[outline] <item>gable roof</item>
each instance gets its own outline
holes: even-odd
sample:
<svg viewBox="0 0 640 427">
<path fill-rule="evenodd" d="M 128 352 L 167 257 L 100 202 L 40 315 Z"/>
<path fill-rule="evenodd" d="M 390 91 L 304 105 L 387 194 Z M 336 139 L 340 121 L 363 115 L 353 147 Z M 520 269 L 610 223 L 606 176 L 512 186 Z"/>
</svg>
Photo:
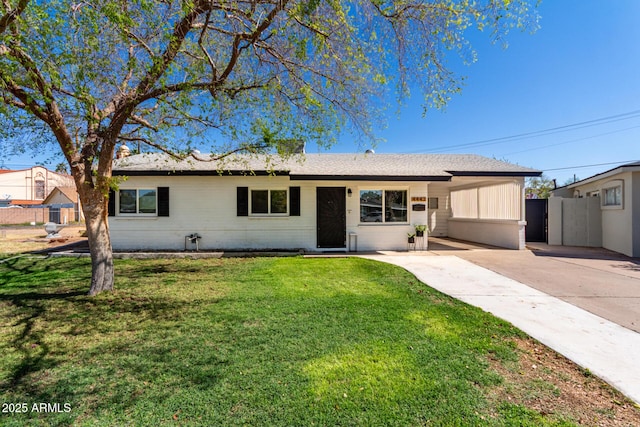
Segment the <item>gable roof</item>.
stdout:
<svg viewBox="0 0 640 427">
<path fill-rule="evenodd" d="M 640 171 L 640 161 L 636 161 L 630 163 L 624 164 L 608 170 L 604 172 L 599 173 L 592 176 L 558 188 L 558 189 L 565 188 L 574 188 L 578 186 L 586 184 L 602 179 L 608 178 L 614 175 L 625 172 L 634 171 Z"/>
<path fill-rule="evenodd" d="M 297 155 L 286 158 L 274 155 L 238 155 L 230 156 L 220 161 L 201 161 L 191 158 L 179 161 L 165 154 L 150 153 L 135 155 L 114 161 L 113 174 L 133 176 L 166 175 L 227 175 L 250 174 L 262 175 L 266 174 L 287 175 L 293 180 L 307 180 L 311 179 L 334 180 L 348 179 L 353 180 L 443 181 L 449 181 L 454 176 L 539 176 L 543 172 L 498 160 L 471 154 L 311 154 Z M 199 158 L 206 159 L 206 155 L 198 155 Z"/>
<path fill-rule="evenodd" d="M 66 199 L 65 203 L 75 203 L 75 200 L 77 200 L 77 192 L 75 187 L 55 187 L 44 200 L 41 204 L 46 204 L 51 203 L 51 200 L 55 197 L 60 196 L 64 199 Z"/>
</svg>

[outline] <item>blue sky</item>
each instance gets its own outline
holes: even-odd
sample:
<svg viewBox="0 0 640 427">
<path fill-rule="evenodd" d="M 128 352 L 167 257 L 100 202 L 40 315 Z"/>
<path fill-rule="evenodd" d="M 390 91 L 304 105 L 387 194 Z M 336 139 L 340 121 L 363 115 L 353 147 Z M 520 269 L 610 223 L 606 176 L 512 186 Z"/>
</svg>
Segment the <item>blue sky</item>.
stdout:
<svg viewBox="0 0 640 427">
<path fill-rule="evenodd" d="M 462 93 L 453 97 L 444 111 L 430 110 L 424 119 L 419 97 L 410 100 L 398 116 L 389 111 L 388 128 L 378 134 L 387 141 L 376 146 L 377 153 L 473 153 L 494 157 L 541 170 L 560 184 L 576 175 L 581 179 L 612 168 L 618 164 L 604 164 L 640 160 L 640 0 L 544 0 L 539 7 L 540 29 L 534 34 L 513 31 L 508 37 L 508 48 L 490 42 L 488 34 L 475 32 L 469 37 L 478 55 L 477 62 L 468 66 L 452 62 L 452 68 L 467 77 Z M 346 137 L 332 152 L 351 152 L 358 148 Z M 506 138 L 529 133 L 528 138 Z M 557 131 L 535 132 L 563 127 Z M 590 168 L 578 166 L 601 164 Z M 482 141 L 505 139 L 488 143 Z"/>
<path fill-rule="evenodd" d="M 534 34 L 513 31 L 507 38 L 509 46 L 506 50 L 500 43 L 491 44 L 488 33 L 470 32 L 469 38 L 478 55 L 477 63 L 465 66 L 461 60 L 452 60 L 450 67 L 467 78 L 461 94 L 454 96 L 444 111 L 432 110 L 423 118 L 420 96 L 410 99 L 397 115 L 393 105 L 388 112 L 388 127 L 377 134 L 386 140 L 374 148 L 379 153 L 473 153 L 505 160 L 541 170 L 550 178 L 555 178 L 560 185 L 575 175 L 581 179 L 609 169 L 621 163 L 640 160 L 640 1 L 636 0 L 543 0 L 539 7 L 540 29 Z M 346 136 L 329 152 L 355 152 L 363 149 Z M 5 167 L 16 168 L 31 165 L 34 160 L 30 155 L 5 159 Z M 525 134 L 527 138 L 509 138 Z M 308 147 L 308 152 L 318 151 L 313 147 Z"/>
</svg>

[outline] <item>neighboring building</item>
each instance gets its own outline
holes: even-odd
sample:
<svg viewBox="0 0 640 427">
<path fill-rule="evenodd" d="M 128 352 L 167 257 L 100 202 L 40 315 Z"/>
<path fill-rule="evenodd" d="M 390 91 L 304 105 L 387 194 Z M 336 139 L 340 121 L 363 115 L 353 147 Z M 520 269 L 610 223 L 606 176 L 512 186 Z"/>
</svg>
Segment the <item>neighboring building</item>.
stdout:
<svg viewBox="0 0 640 427">
<path fill-rule="evenodd" d="M 570 245 L 598 246 L 633 257 L 640 257 L 640 162 L 634 162 L 617 167 L 607 171 L 554 190 L 549 201 L 549 244 Z"/>
<path fill-rule="evenodd" d="M 55 187 L 41 204 L 48 206 L 49 210 L 49 222 L 60 223 L 67 223 L 70 221 L 80 221 L 83 217 L 80 207 L 79 195 L 77 193 L 75 185 L 74 187 Z"/>
<path fill-rule="evenodd" d="M 57 173 L 49 170 L 41 166 L 35 166 L 28 169 L 20 170 L 0 170 L 0 200 L 3 200 L 6 205 L 19 205 L 24 206 L 41 204 L 44 200 L 55 187 L 76 187 L 73 178 L 69 175 Z"/>
<path fill-rule="evenodd" d="M 117 250 L 180 250 L 196 248 L 188 237 L 197 233 L 199 248 L 204 250 L 299 249 L 309 251 L 356 250 L 407 250 L 407 236 L 417 224 L 427 224 L 433 236 L 445 236 L 515 249 L 524 249 L 524 177 L 541 175 L 539 171 L 475 155 L 377 154 L 315 154 L 297 155 L 286 161 L 276 156 L 238 157 L 228 158 L 222 163 L 194 161 L 176 161 L 163 154 L 141 154 L 114 161 L 114 175 L 129 177 L 110 198 L 110 228 L 113 248 Z"/>
</svg>

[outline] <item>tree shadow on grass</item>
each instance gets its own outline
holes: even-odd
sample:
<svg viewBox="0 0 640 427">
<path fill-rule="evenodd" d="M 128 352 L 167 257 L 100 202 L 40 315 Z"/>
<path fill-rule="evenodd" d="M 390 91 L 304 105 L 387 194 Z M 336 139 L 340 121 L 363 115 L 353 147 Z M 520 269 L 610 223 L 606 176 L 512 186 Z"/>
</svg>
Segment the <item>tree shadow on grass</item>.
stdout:
<svg viewBox="0 0 640 427">
<path fill-rule="evenodd" d="M 54 289 L 58 286 L 63 286 L 68 287 L 68 283 L 79 283 L 86 284 L 89 279 L 91 274 L 88 260 L 74 259 L 70 258 L 62 259 L 53 259 L 41 256 L 25 256 L 6 260 L 0 264 L 0 295 L 2 288 L 10 287 L 18 289 L 34 288 L 41 289 L 45 287 Z"/>
<path fill-rule="evenodd" d="M 64 340 L 95 340 L 102 342 L 128 334 L 135 334 L 150 323 L 162 321 L 178 322 L 185 304 L 170 299 L 126 297 L 104 298 L 99 301 L 86 295 L 85 291 L 71 291 L 58 293 L 42 293 L 30 292 L 13 295 L 0 295 L 0 304 L 4 305 L 5 319 L 9 320 L 12 330 L 6 344 L 20 354 L 20 362 L 11 368 L 12 372 L 7 385 L 11 388 L 18 386 L 26 377 L 35 372 L 51 368 L 63 361 L 59 358 L 68 348 L 64 348 Z M 52 346 L 62 344 L 63 348 Z M 4 388 L 0 382 L 0 391 Z M 55 357 L 49 357 L 55 352 Z"/>
<path fill-rule="evenodd" d="M 3 264 L 0 292 L 0 316 L 7 332 L 0 339 L 0 352 L 5 356 L 0 363 L 0 396 L 28 398 L 37 401 L 65 401 L 83 393 L 73 385 L 73 375 L 67 375 L 65 365 L 73 366 L 70 360 L 82 361 L 84 357 L 100 357 L 119 347 L 125 352 L 131 350 L 132 342 L 151 325 L 179 323 L 182 315 L 190 308 L 187 302 L 163 295 L 146 295 L 136 289 L 90 297 L 86 296 L 86 284 L 90 276 L 89 266 L 76 260 L 57 260 L 51 264 L 40 260 L 17 260 Z"/>
</svg>

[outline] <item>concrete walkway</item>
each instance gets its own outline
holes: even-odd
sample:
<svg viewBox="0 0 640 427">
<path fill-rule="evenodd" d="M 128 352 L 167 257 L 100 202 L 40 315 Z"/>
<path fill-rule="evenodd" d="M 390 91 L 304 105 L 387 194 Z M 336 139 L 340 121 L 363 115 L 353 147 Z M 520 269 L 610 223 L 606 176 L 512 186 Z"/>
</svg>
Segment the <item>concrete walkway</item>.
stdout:
<svg viewBox="0 0 640 427">
<path fill-rule="evenodd" d="M 361 255 L 366 258 L 398 265 L 413 273 L 419 280 L 440 291 L 464 302 L 481 308 L 511 323 L 542 343 L 560 353 L 604 380 L 640 405 L 640 334 L 584 310 L 562 300 L 455 256 L 436 256 L 392 253 L 386 254 Z"/>
</svg>

